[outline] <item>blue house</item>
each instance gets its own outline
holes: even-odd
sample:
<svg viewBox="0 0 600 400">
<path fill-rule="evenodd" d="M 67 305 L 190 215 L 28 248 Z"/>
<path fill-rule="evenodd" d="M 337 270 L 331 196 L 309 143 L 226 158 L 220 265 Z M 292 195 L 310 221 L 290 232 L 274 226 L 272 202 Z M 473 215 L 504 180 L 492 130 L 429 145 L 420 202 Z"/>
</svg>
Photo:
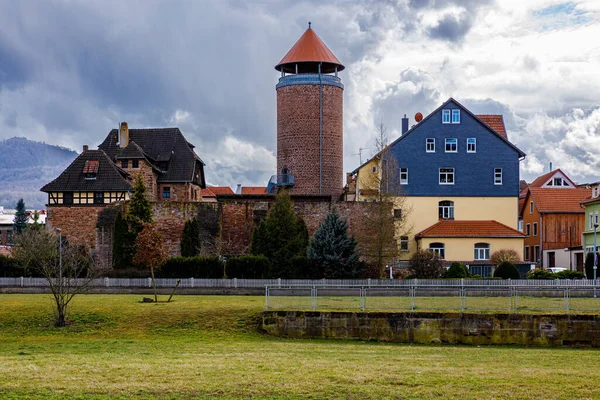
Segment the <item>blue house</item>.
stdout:
<svg viewBox="0 0 600 400">
<path fill-rule="evenodd" d="M 394 187 L 394 195 L 403 198 L 403 210 L 395 213 L 405 219 L 402 229 L 397 229 L 400 250 L 406 259 L 419 248 L 431 248 L 448 261 L 461 261 L 471 265 L 489 263 L 490 254 L 499 249 L 514 249 L 522 257 L 523 234 L 518 231 L 519 163 L 526 155 L 508 140 L 502 117 L 498 115 L 476 115 L 451 97 L 439 107 L 409 129 L 407 117 L 402 120 L 403 134 L 389 145 L 383 157 L 379 154 L 353 171 L 357 184 L 356 201 L 373 201 L 379 189 L 374 182 L 380 182 L 385 163 L 379 164 L 381 159 L 393 157 L 397 170 L 397 183 Z M 479 221 L 469 225 L 468 221 Z"/>
</svg>

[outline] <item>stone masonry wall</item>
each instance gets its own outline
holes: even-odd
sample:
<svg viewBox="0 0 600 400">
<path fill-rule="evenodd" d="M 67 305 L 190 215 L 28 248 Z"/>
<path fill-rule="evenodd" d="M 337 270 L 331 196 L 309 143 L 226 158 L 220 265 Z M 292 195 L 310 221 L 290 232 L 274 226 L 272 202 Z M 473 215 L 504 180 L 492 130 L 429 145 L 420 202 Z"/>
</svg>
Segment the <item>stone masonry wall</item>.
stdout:
<svg viewBox="0 0 600 400">
<path fill-rule="evenodd" d="M 48 206 L 48 216 L 46 222 L 47 229 L 61 228 L 62 235 L 67 237 L 70 242 L 84 244 L 94 249 L 96 245 L 96 225 L 98 217 L 98 213 L 104 209 L 104 206 L 92 206 L 54 207 Z"/>
<path fill-rule="evenodd" d="M 485 314 L 406 312 L 402 313 L 320 312 L 286 311 L 265 311 L 263 315 L 263 329 L 271 335 L 298 338 L 307 338 L 355 340 L 430 344 L 435 343 L 467 344 L 476 345 L 496 345 L 501 344 L 535 346 L 583 346 L 600 347 L 600 315 L 545 315 L 523 314 Z"/>
<path fill-rule="evenodd" d="M 295 184 L 291 189 L 291 194 L 319 195 L 319 150 L 320 146 L 319 129 L 320 114 L 319 109 L 319 85 L 296 85 L 277 88 L 277 172 L 281 174 L 282 168 L 287 167 L 289 173 L 294 175 Z M 323 195 L 332 195 L 335 199 L 341 195 L 343 184 L 343 89 L 333 86 L 323 85 L 323 120 L 322 177 Z"/>
</svg>

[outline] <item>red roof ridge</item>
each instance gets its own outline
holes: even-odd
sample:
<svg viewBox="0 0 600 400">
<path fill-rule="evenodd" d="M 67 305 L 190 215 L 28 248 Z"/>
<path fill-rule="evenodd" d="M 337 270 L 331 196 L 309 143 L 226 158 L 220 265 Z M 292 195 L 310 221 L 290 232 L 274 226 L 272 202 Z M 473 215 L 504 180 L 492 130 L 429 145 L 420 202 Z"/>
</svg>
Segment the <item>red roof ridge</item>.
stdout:
<svg viewBox="0 0 600 400">
<path fill-rule="evenodd" d="M 455 220 L 449 219 L 447 220 L 441 220 L 429 227 L 416 234 L 416 238 L 429 236 L 430 237 L 471 237 L 475 238 L 498 237 L 524 237 L 525 234 L 509 226 L 494 220 Z"/>
</svg>

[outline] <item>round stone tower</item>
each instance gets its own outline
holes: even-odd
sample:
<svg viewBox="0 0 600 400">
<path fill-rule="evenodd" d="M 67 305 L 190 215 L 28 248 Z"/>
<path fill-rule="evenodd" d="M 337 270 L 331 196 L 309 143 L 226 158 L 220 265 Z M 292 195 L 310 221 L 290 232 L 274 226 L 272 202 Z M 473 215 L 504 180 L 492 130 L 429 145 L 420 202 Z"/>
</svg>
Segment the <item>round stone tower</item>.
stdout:
<svg viewBox="0 0 600 400">
<path fill-rule="evenodd" d="M 345 68 L 311 28 L 309 22 L 309 27 L 296 43 L 274 68 L 282 73 L 277 86 L 277 176 L 272 178 L 270 187 L 288 187 L 292 194 L 307 195 L 331 195 L 335 197 L 341 195 L 343 184 L 343 86 L 337 74 Z"/>
</svg>

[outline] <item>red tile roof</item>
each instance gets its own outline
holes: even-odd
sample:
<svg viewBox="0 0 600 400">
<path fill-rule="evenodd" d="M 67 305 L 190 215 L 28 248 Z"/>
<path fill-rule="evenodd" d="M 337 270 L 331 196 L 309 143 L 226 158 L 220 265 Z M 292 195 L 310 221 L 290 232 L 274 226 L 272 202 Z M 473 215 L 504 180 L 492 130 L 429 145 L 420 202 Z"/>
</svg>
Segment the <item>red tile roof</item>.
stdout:
<svg viewBox="0 0 600 400">
<path fill-rule="evenodd" d="M 235 194 L 232 189 L 228 186 L 221 187 L 219 186 L 210 186 L 206 188 L 208 189 L 216 195 L 226 194 L 228 195 Z"/>
<path fill-rule="evenodd" d="M 216 195 L 208 188 L 204 188 L 201 193 L 203 198 L 209 198 L 216 197 Z"/>
<path fill-rule="evenodd" d="M 293 64 L 307 62 L 322 62 L 325 73 L 334 72 L 336 65 L 339 72 L 345 68 L 341 63 L 310 26 L 277 65 L 275 69 L 279 70 L 286 69 L 286 64 Z"/>
<path fill-rule="evenodd" d="M 266 194 L 266 187 L 262 187 L 242 186 L 241 190 L 241 194 L 243 195 L 252 194 Z"/>
<path fill-rule="evenodd" d="M 472 221 L 447 219 L 449 220 L 442 220 L 420 232 L 415 235 L 416 238 L 431 237 L 431 238 L 446 237 L 460 237 L 483 238 L 518 238 L 526 236 L 523 233 L 508 226 L 494 220 Z"/>
<path fill-rule="evenodd" d="M 540 213 L 584 213 L 584 209 L 579 206 L 581 202 L 591 195 L 591 189 L 581 188 L 550 188 L 530 187 L 530 193 L 533 198 L 535 206 Z"/>
<path fill-rule="evenodd" d="M 502 115 L 476 115 L 479 119 L 495 131 L 506 139 L 508 139 Z"/>
</svg>

